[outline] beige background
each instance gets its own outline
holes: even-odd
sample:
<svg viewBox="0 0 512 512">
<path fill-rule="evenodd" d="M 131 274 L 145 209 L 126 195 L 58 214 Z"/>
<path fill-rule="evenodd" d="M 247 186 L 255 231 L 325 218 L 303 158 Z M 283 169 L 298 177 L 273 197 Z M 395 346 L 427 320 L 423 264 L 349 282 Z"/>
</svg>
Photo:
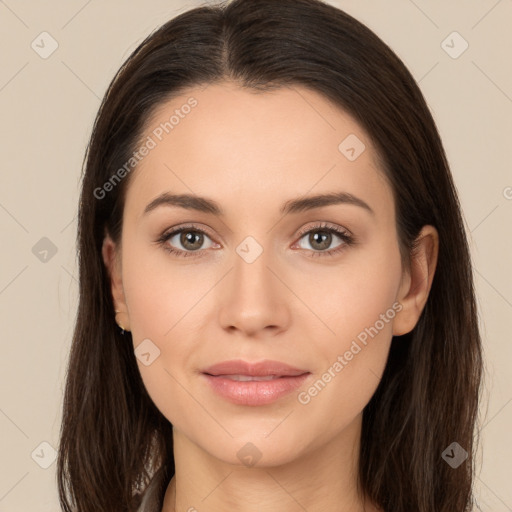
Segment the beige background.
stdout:
<svg viewBox="0 0 512 512">
<path fill-rule="evenodd" d="M 56 1 L 0 0 L 0 149 L 0 221 L 2 245 L 0 273 L 0 317 L 2 337 L 0 363 L 0 512 L 59 511 L 52 448 L 57 448 L 64 377 L 77 302 L 77 270 L 75 262 L 76 211 L 83 154 L 102 95 L 116 70 L 146 35 L 169 18 L 203 2 L 174 0 L 121 1 L 77 0 Z M 512 250 L 512 178 L 510 156 L 512 125 L 512 73 L 510 63 L 512 44 L 512 0 L 453 1 L 399 0 L 390 1 L 330 0 L 369 26 L 399 54 L 418 81 L 440 130 L 458 189 L 470 237 L 487 363 L 487 377 L 483 403 L 481 469 L 476 483 L 481 510 L 496 512 L 512 511 L 510 476 L 512 449 L 508 434 L 512 425 L 512 379 L 510 375 L 512 312 L 512 279 L 510 269 Z M 470 45 L 458 58 L 452 58 L 441 45 L 454 30 Z M 59 43 L 56 51 L 45 60 L 31 47 L 32 40 L 42 46 L 40 35 L 45 30 Z M 46 236 L 57 248 L 56 254 L 34 254 L 32 248 Z M 463 40 L 447 39 L 452 52 L 462 49 Z"/>
</svg>

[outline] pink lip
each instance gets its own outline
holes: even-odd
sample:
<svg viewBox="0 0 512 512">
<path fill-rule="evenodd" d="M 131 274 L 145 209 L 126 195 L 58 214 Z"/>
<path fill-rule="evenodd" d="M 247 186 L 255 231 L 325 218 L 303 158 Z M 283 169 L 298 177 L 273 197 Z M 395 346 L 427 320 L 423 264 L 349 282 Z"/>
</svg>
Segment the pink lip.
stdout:
<svg viewBox="0 0 512 512">
<path fill-rule="evenodd" d="M 269 404 L 290 393 L 302 385 L 311 373 L 280 362 L 265 360 L 258 363 L 249 363 L 238 359 L 217 364 L 203 371 L 203 375 L 213 390 L 222 397 L 236 404 L 254 406 Z M 229 375 L 242 375 L 256 377 L 276 376 L 277 378 L 271 380 L 239 381 L 233 380 Z"/>
<path fill-rule="evenodd" d="M 296 368 L 281 362 L 269 360 L 265 360 L 255 363 L 251 363 L 240 360 L 231 360 L 216 364 L 204 370 L 203 373 L 209 374 L 214 376 L 223 375 L 236 375 L 259 376 L 267 376 L 271 375 L 282 376 L 297 376 L 308 372 L 306 370 Z"/>
</svg>

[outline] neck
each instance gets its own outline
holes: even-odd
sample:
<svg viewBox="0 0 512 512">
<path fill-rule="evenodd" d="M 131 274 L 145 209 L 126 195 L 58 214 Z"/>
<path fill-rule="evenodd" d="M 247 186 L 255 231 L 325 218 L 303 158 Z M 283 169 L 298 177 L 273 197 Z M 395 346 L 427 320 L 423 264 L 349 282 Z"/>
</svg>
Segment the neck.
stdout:
<svg viewBox="0 0 512 512">
<path fill-rule="evenodd" d="M 357 494 L 357 471 L 359 454 L 360 416 L 355 422 L 327 444 L 310 450 L 304 450 L 301 457 L 280 465 L 248 467 L 226 463 L 208 454 L 175 428 L 174 433 L 174 451 L 176 472 L 167 489 L 162 512 L 237 510 L 241 512 L 254 512 L 262 510 L 269 512 L 295 512 L 302 509 L 311 512 L 378 512 L 377 508 Z"/>
</svg>

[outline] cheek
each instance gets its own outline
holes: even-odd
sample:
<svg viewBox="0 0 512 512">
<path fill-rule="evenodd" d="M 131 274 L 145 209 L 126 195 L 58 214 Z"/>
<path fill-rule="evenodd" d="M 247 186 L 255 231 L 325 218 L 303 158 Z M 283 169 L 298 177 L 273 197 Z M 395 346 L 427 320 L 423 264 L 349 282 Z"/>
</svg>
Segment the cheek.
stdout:
<svg viewBox="0 0 512 512">
<path fill-rule="evenodd" d="M 194 330 L 200 319 L 205 317 L 205 297 L 217 280 L 213 276 L 209 277 L 199 274 L 194 265 L 178 265 L 169 261 L 164 251 L 145 248 L 135 243 L 130 243 L 129 236 L 124 244 L 123 261 L 123 282 L 126 300 L 130 316 L 130 326 L 135 351 L 140 346 L 148 346 L 151 353 L 150 364 L 146 365 L 138 358 L 137 363 L 146 390 L 157 407 L 172 424 L 179 427 L 184 418 L 190 417 L 191 397 L 187 390 L 188 369 L 194 366 L 194 359 L 201 337 L 194 334 Z"/>
<path fill-rule="evenodd" d="M 147 338 L 154 339 L 156 343 L 163 343 L 172 336 L 175 330 L 181 327 L 180 323 L 187 320 L 187 314 L 197 306 L 201 299 L 208 289 L 208 284 L 205 279 L 197 279 L 198 272 L 194 265 L 180 265 L 169 258 L 163 249 L 141 243 L 131 243 L 128 239 L 123 254 L 123 281 L 126 300 L 130 316 L 130 325 L 135 342 Z"/>
<path fill-rule="evenodd" d="M 401 275 L 401 266 L 398 248 L 391 244 L 382 246 L 379 251 L 361 251 L 350 265 L 341 266 L 338 272 L 330 272 L 322 292 L 322 280 L 315 280 L 318 286 L 309 290 L 309 299 L 323 315 L 321 319 L 328 330 L 322 326 L 323 336 L 313 335 L 313 329 L 309 334 L 310 339 L 315 340 L 315 355 L 319 363 L 315 370 L 316 378 L 297 400 L 315 423 L 333 421 L 333 428 L 344 425 L 362 411 L 377 388 L 386 364 L 392 337 L 393 319 L 402 306 L 395 301 Z M 319 329 L 319 323 L 309 314 L 312 319 L 309 323 Z"/>
<path fill-rule="evenodd" d="M 359 339 L 364 341 L 365 332 L 367 336 L 369 328 L 375 336 L 374 324 L 382 338 L 388 338 L 392 330 L 392 322 L 400 305 L 395 303 L 402 271 L 398 246 L 392 242 L 388 244 L 384 237 L 367 248 L 354 250 L 336 267 L 312 269 L 307 272 L 308 278 L 296 281 L 295 288 L 298 296 L 307 297 L 307 304 L 315 314 L 307 314 L 303 321 L 322 329 L 322 336 L 311 336 L 322 352 L 331 356 L 335 353 L 349 349 L 352 340 L 360 335 Z"/>
<path fill-rule="evenodd" d="M 182 279 L 173 278 L 172 272 L 163 279 L 163 269 L 153 265 L 147 265 L 140 260 L 132 270 L 125 289 L 130 316 L 130 323 L 135 353 L 148 352 L 137 347 L 149 347 L 150 356 L 148 365 L 143 358 L 137 358 L 137 364 L 145 387 L 154 404 L 174 426 L 180 427 L 184 418 L 190 416 L 191 399 L 187 391 L 187 381 L 183 370 L 190 365 L 190 355 L 194 353 L 193 346 L 194 342 L 188 312 L 198 300 L 196 290 L 194 294 Z M 131 270 L 126 265 L 126 275 Z"/>
</svg>

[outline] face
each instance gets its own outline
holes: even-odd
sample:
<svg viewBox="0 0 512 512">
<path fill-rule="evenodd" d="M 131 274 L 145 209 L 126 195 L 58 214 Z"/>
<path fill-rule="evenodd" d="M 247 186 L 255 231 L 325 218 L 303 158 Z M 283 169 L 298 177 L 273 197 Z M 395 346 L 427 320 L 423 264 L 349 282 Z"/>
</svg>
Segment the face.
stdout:
<svg viewBox="0 0 512 512">
<path fill-rule="evenodd" d="M 180 433 L 206 453 L 229 463 L 240 464 L 244 449 L 262 454 L 258 464 L 275 465 L 290 461 L 334 440 L 358 420 L 376 388 L 385 366 L 392 336 L 399 333 L 404 312 L 400 302 L 409 284 L 401 265 L 392 192 L 376 162 L 375 148 L 364 130 L 348 115 L 318 94 L 301 86 L 258 93 L 225 83 L 194 89 L 160 106 L 147 124 L 143 140 L 148 148 L 131 176 L 125 204 L 121 247 L 115 247 L 113 296 L 125 327 L 131 331 L 141 377 L 154 403 Z M 286 371 L 270 367 L 266 373 L 282 375 L 270 380 L 240 382 L 238 377 L 211 377 L 204 374 L 214 364 L 234 360 L 256 363 L 272 360 L 294 367 L 293 376 L 283 377 Z M 172 201 L 168 196 L 188 194 L 205 201 Z M 337 201 L 308 201 L 308 197 L 337 194 Z"/>
</svg>

